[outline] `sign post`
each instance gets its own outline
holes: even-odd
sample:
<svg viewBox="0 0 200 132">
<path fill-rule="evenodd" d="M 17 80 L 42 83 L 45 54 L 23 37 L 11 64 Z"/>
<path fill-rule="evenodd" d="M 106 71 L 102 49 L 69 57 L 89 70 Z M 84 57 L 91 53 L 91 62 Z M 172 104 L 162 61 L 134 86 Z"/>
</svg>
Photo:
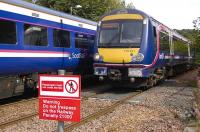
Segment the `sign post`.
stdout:
<svg viewBox="0 0 200 132">
<path fill-rule="evenodd" d="M 58 132 L 64 132 L 64 121 L 58 121 Z M 58 70 L 58 75 L 65 75 L 65 72 L 67 71 L 63 70 Z"/>
<path fill-rule="evenodd" d="M 51 120 L 57 120 L 58 122 L 58 131 L 60 132 L 64 132 L 64 121 L 80 122 L 80 99 L 81 81 L 80 76 L 76 75 L 65 75 L 64 76 L 65 72 L 64 70 L 60 70 L 58 75 L 40 75 L 39 78 L 39 117 L 40 119 Z"/>
</svg>

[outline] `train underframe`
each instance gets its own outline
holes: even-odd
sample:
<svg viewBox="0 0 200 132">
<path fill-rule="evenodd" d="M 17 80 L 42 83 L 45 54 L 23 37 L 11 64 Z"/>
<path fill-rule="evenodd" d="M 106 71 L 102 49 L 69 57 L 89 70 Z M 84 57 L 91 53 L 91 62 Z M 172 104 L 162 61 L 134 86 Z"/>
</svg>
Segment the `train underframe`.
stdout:
<svg viewBox="0 0 200 132">
<path fill-rule="evenodd" d="M 34 73 L 19 75 L 1 76 L 0 77 L 0 99 L 7 98 L 15 96 L 17 96 L 25 94 L 27 95 L 35 93 L 38 89 L 38 75 L 41 74 L 48 74 L 57 75 L 58 73 L 58 71 L 53 71 L 55 72 L 48 72 L 38 73 Z M 85 76 L 89 76 L 93 75 L 92 72 L 93 71 L 88 71 L 88 69 L 85 69 L 85 71 L 80 71 L 79 69 L 78 73 L 76 68 L 73 72 L 70 68 L 70 70 L 67 70 L 66 73 L 68 75 L 76 74 L 80 74 L 85 77 Z M 90 73 L 89 75 L 85 73 Z M 91 67 L 90 69 L 92 69 Z"/>
<path fill-rule="evenodd" d="M 37 74 L 19 75 L 5 76 L 1 76 L 0 79 L 0 85 L 1 83 L 0 90 L 0 99 L 16 96 L 31 92 L 31 93 L 37 89 L 37 86 L 38 74 L 36 73 Z"/>
<path fill-rule="evenodd" d="M 183 72 L 188 70 L 192 68 L 191 64 L 189 63 L 182 63 L 180 64 L 162 67 L 152 68 L 138 68 L 120 67 L 95 67 L 95 72 L 94 74 L 98 76 L 101 81 L 105 80 L 109 80 L 117 82 L 121 82 L 123 83 L 125 82 L 139 84 L 142 86 L 146 87 L 150 87 L 154 86 L 160 82 L 161 82 L 167 78 Z M 132 69 L 132 71 L 129 70 Z"/>
</svg>

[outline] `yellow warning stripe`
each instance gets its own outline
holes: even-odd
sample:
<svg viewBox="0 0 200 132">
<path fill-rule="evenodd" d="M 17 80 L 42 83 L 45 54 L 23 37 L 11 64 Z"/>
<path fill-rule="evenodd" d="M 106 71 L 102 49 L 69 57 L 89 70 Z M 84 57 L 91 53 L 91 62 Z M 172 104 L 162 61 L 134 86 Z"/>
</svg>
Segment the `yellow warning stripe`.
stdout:
<svg viewBox="0 0 200 132">
<path fill-rule="evenodd" d="M 144 17 L 138 14 L 116 14 L 118 15 L 113 15 L 107 16 L 102 19 L 102 21 L 116 20 L 125 19 L 133 19 L 136 20 L 134 19 L 140 20 L 144 19 L 142 18 Z"/>
</svg>

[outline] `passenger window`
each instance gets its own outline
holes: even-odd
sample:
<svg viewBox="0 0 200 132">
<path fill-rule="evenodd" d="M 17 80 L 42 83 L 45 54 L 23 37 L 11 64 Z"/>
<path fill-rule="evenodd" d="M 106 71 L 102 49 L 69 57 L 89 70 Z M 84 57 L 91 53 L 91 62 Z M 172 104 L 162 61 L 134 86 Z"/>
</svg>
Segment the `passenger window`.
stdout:
<svg viewBox="0 0 200 132">
<path fill-rule="evenodd" d="M 184 42 L 184 41 L 179 39 L 175 37 L 173 37 L 174 51 L 175 54 L 188 55 L 188 44 Z"/>
<path fill-rule="evenodd" d="M 157 51 L 157 35 L 156 28 L 157 27 L 153 26 L 153 30 L 154 40 L 154 50 Z"/>
<path fill-rule="evenodd" d="M 16 44 L 17 42 L 17 40 L 16 33 L 17 35 L 16 30 L 16 23 L 11 21 L 0 19 L 0 31 L 1 29 L 0 34 L 0 44 Z"/>
<path fill-rule="evenodd" d="M 75 47 L 78 48 L 83 48 L 87 49 L 93 45 L 94 43 L 94 41 L 95 39 L 93 35 L 89 35 L 80 33 L 76 33 L 75 36 Z"/>
<path fill-rule="evenodd" d="M 70 32 L 68 31 L 55 29 L 53 31 L 54 45 L 54 47 L 70 47 Z"/>
<path fill-rule="evenodd" d="M 26 45 L 41 46 L 47 46 L 48 44 L 47 32 L 47 28 L 45 27 L 37 26 L 28 24 L 24 24 L 24 44 Z"/>
<path fill-rule="evenodd" d="M 166 51 L 170 51 L 169 42 L 169 35 L 166 33 L 160 32 L 160 49 Z"/>
</svg>

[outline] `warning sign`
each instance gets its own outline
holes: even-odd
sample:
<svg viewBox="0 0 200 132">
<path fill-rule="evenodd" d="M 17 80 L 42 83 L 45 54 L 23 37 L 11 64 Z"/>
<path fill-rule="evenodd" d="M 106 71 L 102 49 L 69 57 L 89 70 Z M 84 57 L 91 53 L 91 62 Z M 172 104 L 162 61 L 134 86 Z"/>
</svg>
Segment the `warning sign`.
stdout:
<svg viewBox="0 0 200 132">
<path fill-rule="evenodd" d="M 76 92 L 79 88 L 78 89 L 78 85 L 74 80 L 71 80 L 67 81 L 67 82 L 65 86 L 67 92 L 71 94 L 76 93 Z"/>
<path fill-rule="evenodd" d="M 71 121 L 76 122 L 80 121 L 80 100 L 65 99 L 55 98 L 46 98 L 40 97 L 39 102 L 39 118 L 41 119 L 52 120 L 67 121 Z"/>
<path fill-rule="evenodd" d="M 61 81 L 42 81 L 42 86 L 41 84 L 42 90 L 43 91 L 52 91 L 59 92 L 63 92 L 64 88 L 63 90 L 63 82 Z"/>
<path fill-rule="evenodd" d="M 71 76 L 73 75 L 67 76 L 62 76 L 48 75 L 46 76 L 42 75 L 38 78 L 40 78 L 39 83 L 39 88 L 40 86 L 39 92 L 41 96 L 48 96 L 72 98 L 80 98 L 80 76 Z"/>
<path fill-rule="evenodd" d="M 76 122 L 80 121 L 80 91 L 81 87 L 80 82 L 80 76 L 68 76 L 44 75 L 40 75 L 39 78 L 39 118 L 42 119 L 51 120 L 68 121 L 72 121 Z"/>
</svg>

